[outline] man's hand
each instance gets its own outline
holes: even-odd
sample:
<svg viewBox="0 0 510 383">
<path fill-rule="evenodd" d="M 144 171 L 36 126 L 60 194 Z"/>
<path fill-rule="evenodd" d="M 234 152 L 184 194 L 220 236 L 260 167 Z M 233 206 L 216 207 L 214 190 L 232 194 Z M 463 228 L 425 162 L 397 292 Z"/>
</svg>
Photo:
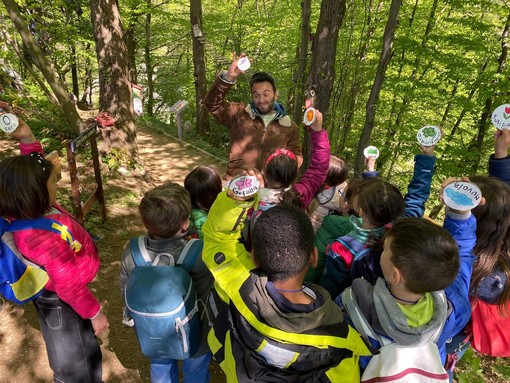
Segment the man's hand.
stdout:
<svg viewBox="0 0 510 383">
<path fill-rule="evenodd" d="M 243 52 L 238 58 L 235 51 L 234 53 L 233 51 L 233 60 L 227 72 L 226 76 L 226 80 L 230 82 L 232 82 L 236 81 L 239 76 L 245 73 L 246 72 L 240 69 L 239 69 L 237 65 L 239 60 L 244 57 L 246 57 L 246 56 Z"/>
<path fill-rule="evenodd" d="M 497 130 L 495 134 L 495 140 L 494 145 L 495 153 L 494 158 L 499 159 L 508 157 L 508 149 L 510 145 L 510 130 L 506 129 L 501 130 Z"/>
</svg>

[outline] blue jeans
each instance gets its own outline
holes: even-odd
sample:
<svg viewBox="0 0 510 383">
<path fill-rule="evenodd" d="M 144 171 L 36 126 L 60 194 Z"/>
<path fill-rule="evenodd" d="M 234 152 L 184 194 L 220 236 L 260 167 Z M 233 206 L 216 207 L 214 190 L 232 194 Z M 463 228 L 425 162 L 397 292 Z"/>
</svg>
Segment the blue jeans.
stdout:
<svg viewBox="0 0 510 383">
<path fill-rule="evenodd" d="M 182 361 L 183 375 L 184 379 L 183 380 L 184 383 L 210 383 L 210 375 L 209 366 L 212 355 L 210 352 L 200 357 L 187 359 Z M 177 360 L 167 359 L 153 359 L 151 362 L 150 374 L 151 372 L 151 383 L 179 383 L 179 370 Z"/>
<path fill-rule="evenodd" d="M 45 343 L 50 366 L 54 374 L 54 381 L 60 383 L 98 383 L 102 381 L 102 354 L 91 324 L 90 320 L 81 318 L 70 306 L 58 298 L 57 293 L 46 290 L 34 301 L 40 327 Z"/>
</svg>

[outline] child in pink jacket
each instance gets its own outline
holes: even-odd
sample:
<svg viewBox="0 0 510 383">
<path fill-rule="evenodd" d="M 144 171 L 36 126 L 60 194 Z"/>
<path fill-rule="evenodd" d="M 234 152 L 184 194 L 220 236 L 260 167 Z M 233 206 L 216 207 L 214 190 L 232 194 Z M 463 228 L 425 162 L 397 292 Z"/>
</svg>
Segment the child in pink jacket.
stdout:
<svg viewBox="0 0 510 383">
<path fill-rule="evenodd" d="M 49 362 L 54 374 L 54 380 L 60 382 L 89 382 L 94 383 L 102 381 L 102 354 L 95 335 L 108 328 L 108 321 L 100 306 L 99 302 L 87 286 L 97 274 L 100 262 L 97 249 L 89 233 L 63 209 L 56 202 L 56 170 L 50 161 L 44 159 L 41 147 L 26 124 L 20 119 L 20 126 L 12 135 L 20 140 L 21 151 L 24 155 L 7 158 L 0 162 L 0 215 L 12 219 L 34 219 L 44 216 L 60 222 L 61 235 L 50 231 L 37 229 L 26 230 L 14 233 L 14 240 L 21 253 L 29 260 L 43 267 L 48 274 L 49 279 L 42 294 L 34 302 L 42 332 L 46 345 Z M 34 149 L 29 155 L 25 153 Z M 73 239 L 66 241 L 65 237 Z"/>
</svg>

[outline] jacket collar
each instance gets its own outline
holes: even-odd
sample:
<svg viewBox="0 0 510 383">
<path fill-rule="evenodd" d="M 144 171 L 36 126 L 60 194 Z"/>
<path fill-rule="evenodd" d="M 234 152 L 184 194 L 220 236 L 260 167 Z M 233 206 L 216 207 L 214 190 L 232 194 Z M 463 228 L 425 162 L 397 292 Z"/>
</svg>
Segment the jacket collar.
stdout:
<svg viewBox="0 0 510 383">
<path fill-rule="evenodd" d="M 292 121 L 288 115 L 287 115 L 285 110 L 282 104 L 275 102 L 274 105 L 274 110 L 276 113 L 275 120 L 277 120 L 279 124 L 284 127 L 291 127 Z M 246 106 L 245 110 L 253 121 L 257 117 L 262 117 L 258 111 L 252 102 Z"/>
</svg>

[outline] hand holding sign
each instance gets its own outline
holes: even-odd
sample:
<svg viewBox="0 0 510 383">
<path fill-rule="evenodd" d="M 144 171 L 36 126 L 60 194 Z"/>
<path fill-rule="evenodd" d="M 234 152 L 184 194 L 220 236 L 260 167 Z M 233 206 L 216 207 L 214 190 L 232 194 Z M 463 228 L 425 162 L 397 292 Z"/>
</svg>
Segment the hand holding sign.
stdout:
<svg viewBox="0 0 510 383">
<path fill-rule="evenodd" d="M 376 159 L 379 157 L 380 153 L 377 147 L 373 146 L 369 146 L 364 149 L 364 155 L 366 159 Z"/>
<path fill-rule="evenodd" d="M 244 72 L 248 70 L 250 68 L 251 64 L 249 58 L 246 56 L 242 56 L 237 62 L 237 66 L 240 70 Z"/>
<path fill-rule="evenodd" d="M 469 182 L 468 177 L 463 177 L 461 181 L 455 178 L 450 178 L 443 182 L 440 196 L 443 200 L 446 206 L 451 210 L 460 213 L 468 212 L 480 204 L 485 202 L 485 201 L 480 190 L 476 184 Z"/>
<path fill-rule="evenodd" d="M 422 146 L 427 146 L 425 147 L 433 146 L 437 144 L 441 138 L 442 133 L 440 129 L 436 126 L 431 125 L 427 125 L 418 130 L 417 137 L 418 143 Z"/>
</svg>

